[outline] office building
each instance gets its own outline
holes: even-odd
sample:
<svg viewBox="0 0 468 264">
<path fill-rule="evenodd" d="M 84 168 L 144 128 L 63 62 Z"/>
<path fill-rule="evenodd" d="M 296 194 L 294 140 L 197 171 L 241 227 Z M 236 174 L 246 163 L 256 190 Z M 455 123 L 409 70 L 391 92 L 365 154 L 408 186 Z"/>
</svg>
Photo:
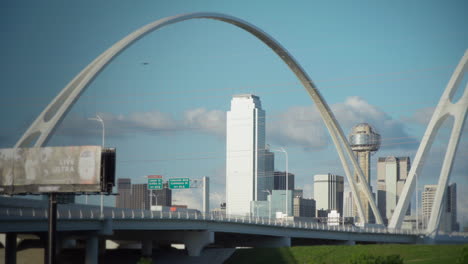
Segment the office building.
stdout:
<svg viewBox="0 0 468 264">
<path fill-rule="evenodd" d="M 315 217 L 316 209 L 316 203 L 314 199 L 305 199 L 301 197 L 297 196 L 293 198 L 293 209 L 294 217 Z"/>
<path fill-rule="evenodd" d="M 448 185 L 447 189 L 446 200 L 446 208 L 445 213 L 446 211 L 447 217 L 445 223 L 445 230 L 449 230 L 454 232 L 458 232 L 460 230 L 460 226 L 458 222 L 457 221 L 457 187 L 456 182 L 452 184 Z"/>
<path fill-rule="evenodd" d="M 457 222 L 457 198 L 456 183 L 451 183 L 453 184 L 448 185 L 442 203 L 442 213 L 440 217 L 439 226 L 439 230 L 445 232 L 459 231 L 459 226 Z M 422 214 L 423 228 L 427 228 L 428 223 L 430 218 L 437 188 L 437 185 L 425 185 L 422 194 Z"/>
<path fill-rule="evenodd" d="M 118 180 L 117 189 L 118 195 L 115 200 L 116 204 L 116 208 L 130 208 L 131 206 L 131 179 L 129 178 L 119 178 Z"/>
<path fill-rule="evenodd" d="M 167 187 L 167 184 L 163 184 L 165 185 L 163 189 L 153 190 L 151 192 L 152 198 L 151 205 L 154 206 L 154 205 L 159 206 L 172 206 L 172 190 Z"/>
<path fill-rule="evenodd" d="M 284 216 L 287 213 L 288 216 L 293 216 L 294 210 L 293 201 L 294 203 L 294 192 L 291 190 L 273 190 L 271 195 L 268 195 L 266 201 L 251 201 L 250 212 L 252 216 L 265 217 L 269 217 L 274 218 L 280 215 Z M 302 205 L 304 206 L 308 204 Z M 307 201 L 304 202 L 307 203 Z"/>
<path fill-rule="evenodd" d="M 143 209 L 148 210 L 150 209 L 149 198 L 149 192 L 147 189 L 147 184 L 133 184 L 131 187 L 132 194 L 131 195 L 131 203 L 130 208 L 135 209 Z"/>
<path fill-rule="evenodd" d="M 426 228 L 430 217 L 433 203 L 437 188 L 437 185 L 425 185 L 422 194 L 422 201 L 421 199 L 422 207 L 422 217 L 423 227 Z"/>
<path fill-rule="evenodd" d="M 377 151 L 380 147 L 381 140 L 379 135 L 368 123 L 362 123 L 353 127 L 349 139 L 350 145 L 357 159 L 359 165 L 363 173 L 364 179 L 370 190 L 372 190 L 370 184 L 371 180 L 370 165 L 371 153 Z M 369 204 L 364 194 L 361 190 L 357 190 L 359 199 L 363 208 L 364 221 L 368 223 L 372 223 L 375 221 Z M 363 222 L 359 219 L 359 215 L 357 211 L 357 206 L 354 206 L 354 215 L 357 222 Z M 355 174 L 355 181 L 359 184 L 360 180 L 356 171 Z"/>
<path fill-rule="evenodd" d="M 274 152 L 269 151 L 269 150 L 268 146 L 265 152 L 265 168 L 264 166 L 265 172 L 265 189 L 262 191 L 266 194 L 271 193 L 271 192 L 274 188 L 274 161 L 275 157 Z"/>
<path fill-rule="evenodd" d="M 385 224 L 387 224 L 391 218 L 395 209 L 409 172 L 410 166 L 410 157 L 398 157 L 390 156 L 388 157 L 379 157 L 377 165 L 377 206 Z M 409 205 L 407 215 L 409 215 L 411 206 Z"/>
<path fill-rule="evenodd" d="M 271 211 L 272 215 L 276 216 L 278 212 L 280 212 L 284 215 L 287 211 L 287 216 L 293 216 L 293 191 L 291 190 L 274 190 L 272 191 L 271 200 Z"/>
<path fill-rule="evenodd" d="M 354 203 L 353 196 L 351 191 L 350 191 L 346 193 L 344 200 L 344 210 L 343 217 L 354 217 Z"/>
<path fill-rule="evenodd" d="M 262 109 L 259 97 L 251 94 L 235 95 L 231 101 L 231 109 L 227 113 L 226 146 L 226 213 L 230 215 L 245 215 L 250 213 L 250 209 L 251 201 L 262 200 L 266 200 L 267 193 L 263 191 L 267 189 L 265 179 L 265 113 Z"/>
<path fill-rule="evenodd" d="M 332 174 L 314 175 L 314 199 L 316 202 L 316 210 L 327 210 L 325 211 L 337 210 L 341 215 L 343 212 L 344 178 L 345 177 Z"/>
<path fill-rule="evenodd" d="M 274 173 L 274 184 L 273 189 L 276 190 L 286 190 L 286 172 L 276 171 Z M 288 187 L 287 185 L 288 190 L 294 190 L 294 184 L 295 180 L 294 179 L 295 175 L 289 172 L 288 173 Z"/>
</svg>

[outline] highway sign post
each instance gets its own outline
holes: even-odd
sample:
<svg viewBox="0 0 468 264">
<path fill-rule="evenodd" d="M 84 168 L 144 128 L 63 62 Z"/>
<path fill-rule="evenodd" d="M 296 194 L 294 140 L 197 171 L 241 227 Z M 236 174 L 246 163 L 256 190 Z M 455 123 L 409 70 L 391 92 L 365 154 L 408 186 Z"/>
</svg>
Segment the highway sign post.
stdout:
<svg viewBox="0 0 468 264">
<path fill-rule="evenodd" d="M 158 175 L 149 175 L 148 178 L 148 182 L 147 189 L 150 190 L 155 190 L 162 189 L 163 187 L 163 181 L 162 176 Z"/>
<path fill-rule="evenodd" d="M 169 178 L 168 184 L 170 189 L 186 189 L 190 188 L 190 179 L 188 178 L 171 178 L 170 180 Z"/>
</svg>

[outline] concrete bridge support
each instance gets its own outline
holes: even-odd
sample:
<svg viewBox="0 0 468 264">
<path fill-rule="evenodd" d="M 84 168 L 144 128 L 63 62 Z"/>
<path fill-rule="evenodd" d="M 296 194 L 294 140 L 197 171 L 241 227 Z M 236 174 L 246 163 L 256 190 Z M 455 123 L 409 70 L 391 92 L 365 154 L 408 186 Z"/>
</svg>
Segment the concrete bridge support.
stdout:
<svg viewBox="0 0 468 264">
<path fill-rule="evenodd" d="M 152 240 L 144 240 L 140 243 L 142 244 L 141 252 L 144 257 L 150 257 L 152 256 L 153 242 Z"/>
<path fill-rule="evenodd" d="M 187 232 L 183 240 L 187 250 L 189 256 L 200 256 L 200 254 L 203 249 L 203 248 L 212 243 L 214 243 L 214 233 L 209 231 L 193 231 L 191 232 Z"/>
<path fill-rule="evenodd" d="M 85 263 L 88 264 L 97 264 L 98 262 L 99 242 L 98 236 L 96 235 L 94 236 L 90 236 L 86 241 L 86 248 Z"/>
<path fill-rule="evenodd" d="M 6 233 L 5 242 L 5 264 L 16 264 L 17 244 L 17 234 L 15 233 Z"/>
</svg>

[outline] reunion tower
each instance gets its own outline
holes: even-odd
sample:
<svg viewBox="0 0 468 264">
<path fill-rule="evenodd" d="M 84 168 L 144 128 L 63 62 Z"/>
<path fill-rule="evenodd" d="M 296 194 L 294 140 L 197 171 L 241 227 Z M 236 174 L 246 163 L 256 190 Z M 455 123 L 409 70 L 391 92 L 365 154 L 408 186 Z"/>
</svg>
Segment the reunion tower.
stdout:
<svg viewBox="0 0 468 264">
<path fill-rule="evenodd" d="M 354 126 L 350 135 L 349 136 L 349 141 L 351 148 L 356 156 L 359 164 L 363 172 L 364 177 L 367 182 L 366 183 L 372 192 L 372 188 L 370 185 L 370 159 L 371 153 L 376 151 L 380 148 L 381 140 L 380 136 L 373 127 L 366 123 L 361 123 Z M 375 222 L 369 203 L 362 201 L 367 201 L 366 197 L 362 191 L 358 188 L 358 196 L 362 204 L 364 216 L 365 217 L 364 222 L 371 223 Z M 362 222 L 357 211 L 357 206 L 354 206 L 353 213 L 354 217 L 358 222 Z M 360 183 L 358 176 L 356 171 L 354 176 L 356 183 Z"/>
</svg>

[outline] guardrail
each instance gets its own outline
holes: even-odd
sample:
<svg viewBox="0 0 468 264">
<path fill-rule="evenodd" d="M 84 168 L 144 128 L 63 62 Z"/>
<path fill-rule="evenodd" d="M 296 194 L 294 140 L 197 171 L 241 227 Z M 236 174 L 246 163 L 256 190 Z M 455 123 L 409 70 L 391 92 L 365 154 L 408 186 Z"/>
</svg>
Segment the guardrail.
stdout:
<svg viewBox="0 0 468 264">
<path fill-rule="evenodd" d="M 403 229 L 394 229 L 375 227 L 359 227 L 352 225 L 342 225 L 332 226 L 325 223 L 320 223 L 313 219 L 310 221 L 296 221 L 289 219 L 283 219 L 226 215 L 215 213 L 209 213 L 205 214 L 197 212 L 171 212 L 153 211 L 133 209 L 105 208 L 104 213 L 104 219 L 124 220 L 149 220 L 153 219 L 168 220 L 212 221 L 215 222 L 248 224 L 268 226 L 283 228 L 291 228 L 326 231 L 343 232 L 364 233 L 387 234 L 412 235 L 424 235 L 422 231 Z M 0 220 L 31 219 L 47 219 L 48 215 L 47 209 L 39 208 L 10 208 L 0 207 Z M 57 214 L 58 220 L 93 220 L 101 220 L 101 213 L 98 207 L 89 208 L 89 206 L 81 206 L 84 208 L 59 208 Z M 468 236 L 467 232 L 462 236 Z"/>
</svg>

